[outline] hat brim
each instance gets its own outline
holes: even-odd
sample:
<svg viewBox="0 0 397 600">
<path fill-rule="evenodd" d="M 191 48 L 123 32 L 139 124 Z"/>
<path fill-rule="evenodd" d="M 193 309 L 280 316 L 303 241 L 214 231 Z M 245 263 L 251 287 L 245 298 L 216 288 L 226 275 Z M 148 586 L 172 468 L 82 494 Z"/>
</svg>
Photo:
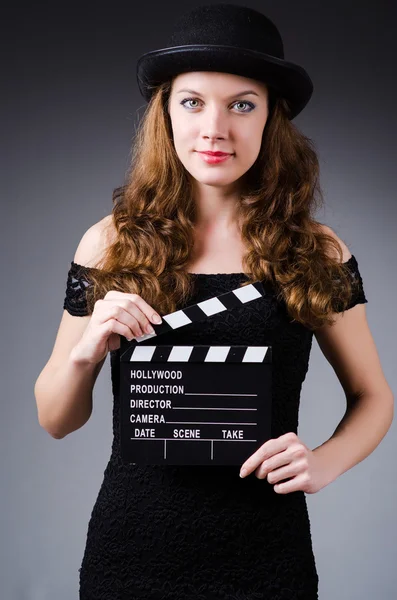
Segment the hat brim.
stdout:
<svg viewBox="0 0 397 600">
<path fill-rule="evenodd" d="M 142 96 L 149 102 L 155 87 L 167 80 L 180 73 L 188 71 L 207 71 L 226 72 L 263 81 L 273 88 L 283 97 L 287 100 L 291 110 L 291 120 L 299 114 L 310 100 L 313 92 L 313 82 L 305 70 L 298 65 L 270 55 L 247 49 L 243 49 L 232 46 L 206 45 L 189 45 L 164 48 L 143 54 L 137 61 L 137 82 Z"/>
</svg>

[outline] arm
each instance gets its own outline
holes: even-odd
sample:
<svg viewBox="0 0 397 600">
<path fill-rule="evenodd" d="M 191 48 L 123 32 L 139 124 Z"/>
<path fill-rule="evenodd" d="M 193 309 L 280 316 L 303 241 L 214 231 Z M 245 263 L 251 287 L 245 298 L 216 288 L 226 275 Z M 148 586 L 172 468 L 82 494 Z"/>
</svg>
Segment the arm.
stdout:
<svg viewBox="0 0 397 600">
<path fill-rule="evenodd" d="M 95 382 L 105 360 L 97 364 L 84 364 L 74 360 L 73 349 L 62 365 L 54 366 L 46 365 L 36 382 L 34 390 L 38 409 L 38 416 L 39 424 L 56 439 L 60 439 L 83 426 L 91 416 L 92 410 L 92 395 Z M 66 318 L 80 319 L 78 317 L 72 317 L 68 314 Z"/>
<path fill-rule="evenodd" d="M 85 330 L 91 318 L 88 314 L 81 316 L 75 316 L 64 310 L 52 352 L 50 358 L 40 374 L 35 384 L 34 391 L 37 407 L 39 424 L 54 438 L 59 439 L 83 426 L 88 420 L 92 412 L 92 395 L 95 382 L 103 365 L 105 358 L 96 365 L 79 362 L 74 357 L 74 350 Z M 109 217 L 105 217 L 86 231 L 81 240 L 74 256 L 74 261 L 79 264 L 91 266 L 108 242 L 104 233 L 110 221 Z"/>
<path fill-rule="evenodd" d="M 392 392 L 384 376 L 375 344 L 367 323 L 365 305 L 360 304 L 337 316 L 337 321 L 332 327 L 327 326 L 314 333 L 323 353 L 333 368 L 345 392 L 347 405 L 345 414 L 330 439 L 313 450 L 323 463 L 324 470 L 328 475 L 329 481 L 333 481 L 340 475 L 367 457 L 378 445 L 386 434 L 392 422 L 394 414 L 394 400 Z"/>
<path fill-rule="evenodd" d="M 358 304 L 342 313 L 337 314 L 335 324 L 324 326 L 314 333 L 320 348 L 326 358 L 333 368 L 345 392 L 347 406 L 345 414 L 330 438 L 312 451 L 319 458 L 330 482 L 368 456 L 379 444 L 389 429 L 394 417 L 394 399 L 392 391 L 385 378 L 374 341 L 369 328 L 366 315 L 366 308 L 364 304 Z M 351 255 L 346 245 L 337 237 L 343 249 L 343 262 L 349 259 Z M 327 227 L 327 233 L 333 232 Z"/>
</svg>

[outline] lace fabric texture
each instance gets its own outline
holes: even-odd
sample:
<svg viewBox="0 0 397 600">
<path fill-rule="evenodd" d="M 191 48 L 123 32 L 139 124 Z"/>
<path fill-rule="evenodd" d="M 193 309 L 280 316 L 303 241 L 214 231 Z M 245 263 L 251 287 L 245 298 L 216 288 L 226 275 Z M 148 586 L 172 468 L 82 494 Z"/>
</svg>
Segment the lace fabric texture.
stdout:
<svg viewBox="0 0 397 600">
<path fill-rule="evenodd" d="M 63 308 L 67 310 L 72 316 L 85 316 L 89 314 L 87 308 L 86 289 L 90 284 L 89 275 L 91 268 L 71 261 L 69 270 L 67 275 L 67 279 L 64 302 Z M 364 291 L 362 279 L 356 258 L 353 254 L 345 264 L 348 266 L 352 284 L 356 284 L 351 301 L 347 309 L 351 308 L 358 303 L 367 303 Z M 207 280 L 208 284 L 216 286 L 217 282 L 223 279 L 231 281 L 235 280 L 241 282 L 245 277 L 243 273 L 235 273 L 221 274 L 192 274 L 197 281 L 197 284 L 202 283 Z M 340 310 L 336 305 L 336 313 Z"/>
<path fill-rule="evenodd" d="M 86 544 L 80 570 L 80 600 L 131 600 L 144 598 L 148 600 L 318 600 L 318 580 L 305 494 L 301 491 L 278 495 L 266 479 L 257 479 L 253 473 L 241 480 L 238 466 L 182 466 L 160 465 L 142 466 L 123 463 L 119 450 L 119 350 L 110 353 L 113 400 L 113 440 L 110 456 L 88 526 Z M 254 345 L 272 345 L 272 403 L 271 434 L 274 438 L 291 431 L 297 433 L 301 390 L 307 372 L 313 333 L 289 318 L 283 303 L 277 300 L 271 288 L 265 284 L 266 295 L 256 301 L 159 336 L 156 345 L 210 344 L 217 345 L 247 344 Z M 89 269 L 72 262 L 68 275 L 64 307 L 70 314 L 81 316 L 87 314 L 85 291 L 89 282 Z M 196 275 L 196 292 L 189 305 L 238 287 L 246 276 L 242 273 Z M 347 263 L 352 276 L 359 284 L 348 308 L 367 302 L 356 259 L 353 255 Z M 140 343 L 153 345 L 152 339 Z"/>
</svg>

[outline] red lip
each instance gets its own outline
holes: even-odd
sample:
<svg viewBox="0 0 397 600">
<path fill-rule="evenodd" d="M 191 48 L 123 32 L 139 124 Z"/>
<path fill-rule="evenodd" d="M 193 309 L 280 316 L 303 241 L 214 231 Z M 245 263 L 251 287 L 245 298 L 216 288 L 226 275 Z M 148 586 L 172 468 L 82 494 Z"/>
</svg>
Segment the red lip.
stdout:
<svg viewBox="0 0 397 600">
<path fill-rule="evenodd" d="M 210 155 L 211 156 L 226 156 L 230 154 L 231 153 L 227 153 L 218 151 L 215 152 L 211 151 L 198 151 L 198 152 Z"/>
</svg>

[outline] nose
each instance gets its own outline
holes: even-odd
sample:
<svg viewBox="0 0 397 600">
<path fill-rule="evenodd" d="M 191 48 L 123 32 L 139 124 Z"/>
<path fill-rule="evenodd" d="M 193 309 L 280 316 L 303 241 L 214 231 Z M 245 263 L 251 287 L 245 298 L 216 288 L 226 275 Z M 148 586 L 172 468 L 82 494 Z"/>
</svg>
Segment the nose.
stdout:
<svg viewBox="0 0 397 600">
<path fill-rule="evenodd" d="M 227 117 L 224 113 L 223 110 L 215 107 L 211 109 L 206 109 L 205 114 L 203 117 L 202 131 L 202 135 L 203 139 L 217 140 L 221 139 L 225 139 L 227 136 L 228 125 L 227 124 Z"/>
</svg>

